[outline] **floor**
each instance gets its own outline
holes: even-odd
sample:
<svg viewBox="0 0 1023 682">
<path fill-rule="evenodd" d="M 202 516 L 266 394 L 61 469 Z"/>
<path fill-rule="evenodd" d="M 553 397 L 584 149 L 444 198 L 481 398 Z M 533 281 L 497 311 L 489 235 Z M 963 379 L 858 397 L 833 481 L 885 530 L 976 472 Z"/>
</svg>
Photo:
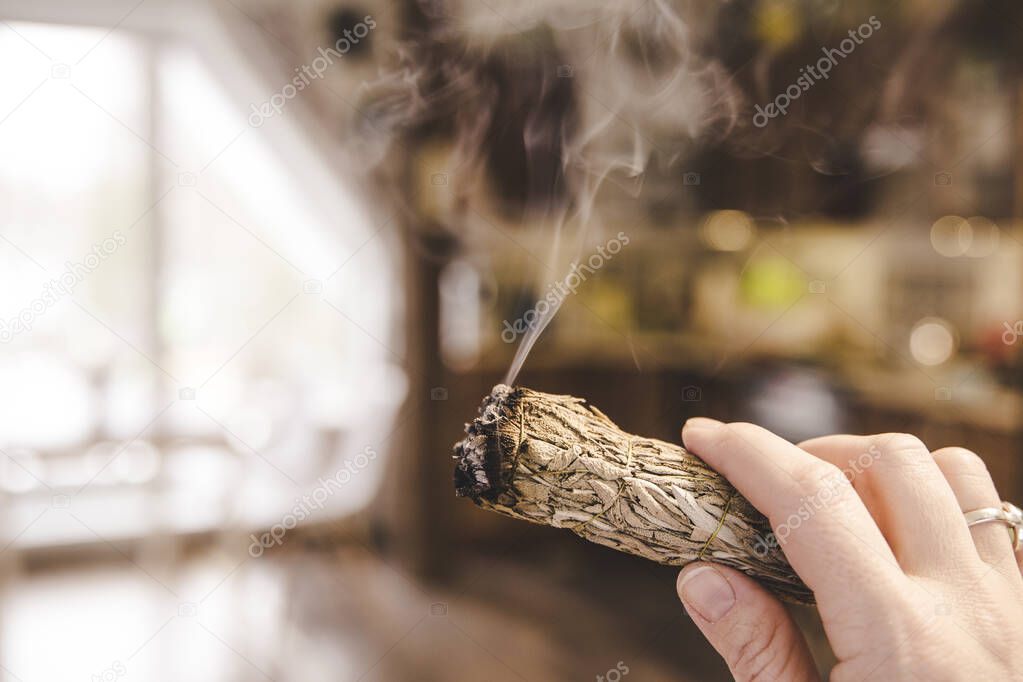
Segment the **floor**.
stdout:
<svg viewBox="0 0 1023 682">
<path fill-rule="evenodd" d="M 622 679 L 661 681 L 728 679 L 724 666 L 699 638 L 673 596 L 672 571 L 667 568 L 661 597 L 604 585 L 599 574 L 583 575 L 554 556 L 543 562 L 511 565 L 503 558 L 475 557 L 445 587 L 424 587 L 358 543 L 330 549 L 305 549 L 251 558 L 243 546 L 222 544 L 177 557 L 158 547 L 95 561 L 61 561 L 49 566 L 9 568 L 0 611 L 2 682 L 46 682 L 72 679 L 221 682 L 263 680 L 315 682 L 345 680 L 372 682 L 462 680 L 512 681 Z"/>
</svg>

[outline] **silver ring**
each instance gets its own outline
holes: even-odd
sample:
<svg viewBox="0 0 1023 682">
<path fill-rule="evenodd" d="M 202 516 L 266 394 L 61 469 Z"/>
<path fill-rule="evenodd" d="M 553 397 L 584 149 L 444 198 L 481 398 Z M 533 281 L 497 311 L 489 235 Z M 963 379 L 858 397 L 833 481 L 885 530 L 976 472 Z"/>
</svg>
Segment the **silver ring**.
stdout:
<svg viewBox="0 0 1023 682">
<path fill-rule="evenodd" d="M 1023 545 L 1023 510 L 1008 502 L 1003 501 L 1000 508 L 993 507 L 983 508 L 963 513 L 969 527 L 988 522 L 997 521 L 1007 524 L 1010 530 L 1014 550 L 1019 552 Z"/>
</svg>

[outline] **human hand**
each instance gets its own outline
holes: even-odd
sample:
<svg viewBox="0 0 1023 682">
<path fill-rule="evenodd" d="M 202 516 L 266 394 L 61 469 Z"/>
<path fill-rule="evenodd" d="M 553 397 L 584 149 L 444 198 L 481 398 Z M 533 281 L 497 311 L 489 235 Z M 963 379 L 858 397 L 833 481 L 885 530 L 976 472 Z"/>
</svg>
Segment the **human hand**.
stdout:
<svg viewBox="0 0 1023 682">
<path fill-rule="evenodd" d="M 1002 504 L 981 458 L 963 448 L 947 448 L 931 453 L 918 438 L 904 434 L 827 436 L 794 445 L 756 425 L 689 419 L 682 431 L 685 446 L 724 476 L 767 516 L 786 557 L 815 595 L 825 631 L 838 662 L 828 680 L 1008 680 L 1023 676 L 1023 580 L 1005 523 L 991 522 L 968 528 L 962 512 Z M 778 600 L 745 574 L 713 563 L 695 562 L 681 571 L 677 587 L 687 611 L 739 680 L 820 680 L 802 635 Z"/>
</svg>

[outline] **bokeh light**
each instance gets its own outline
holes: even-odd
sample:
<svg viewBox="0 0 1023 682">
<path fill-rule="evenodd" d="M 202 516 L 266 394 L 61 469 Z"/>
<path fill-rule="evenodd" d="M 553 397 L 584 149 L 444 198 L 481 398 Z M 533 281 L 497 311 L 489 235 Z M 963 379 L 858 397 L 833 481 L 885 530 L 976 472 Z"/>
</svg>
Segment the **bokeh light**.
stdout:
<svg viewBox="0 0 1023 682">
<path fill-rule="evenodd" d="M 704 242 L 711 248 L 721 251 L 731 252 L 743 250 L 751 244 L 755 233 L 755 226 L 750 216 L 741 211 L 733 210 L 721 210 L 710 214 L 702 225 L 701 234 Z"/>
<path fill-rule="evenodd" d="M 951 358 L 957 347 L 957 340 L 955 330 L 948 322 L 940 318 L 931 317 L 920 320 L 914 327 L 910 335 L 910 351 L 914 359 L 921 364 L 929 366 L 935 366 L 945 363 Z"/>
</svg>

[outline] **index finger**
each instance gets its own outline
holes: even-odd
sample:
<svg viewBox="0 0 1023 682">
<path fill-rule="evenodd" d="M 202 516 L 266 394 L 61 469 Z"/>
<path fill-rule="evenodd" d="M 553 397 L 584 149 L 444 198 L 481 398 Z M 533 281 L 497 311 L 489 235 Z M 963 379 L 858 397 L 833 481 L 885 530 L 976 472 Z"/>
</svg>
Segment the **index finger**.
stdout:
<svg viewBox="0 0 1023 682">
<path fill-rule="evenodd" d="M 767 516 L 786 556 L 793 567 L 814 592 L 823 617 L 849 612 L 850 607 L 875 609 L 879 603 L 891 608 L 893 594 L 906 580 L 889 546 L 866 508 L 839 468 L 806 452 L 778 436 L 758 426 L 740 423 L 727 424 L 705 419 L 690 419 L 682 429 L 685 446 L 729 480 L 754 506 Z"/>
</svg>

